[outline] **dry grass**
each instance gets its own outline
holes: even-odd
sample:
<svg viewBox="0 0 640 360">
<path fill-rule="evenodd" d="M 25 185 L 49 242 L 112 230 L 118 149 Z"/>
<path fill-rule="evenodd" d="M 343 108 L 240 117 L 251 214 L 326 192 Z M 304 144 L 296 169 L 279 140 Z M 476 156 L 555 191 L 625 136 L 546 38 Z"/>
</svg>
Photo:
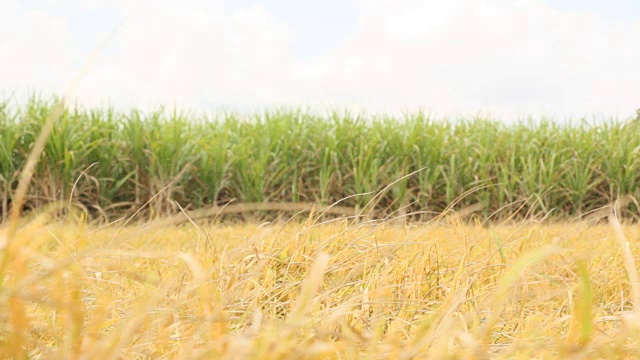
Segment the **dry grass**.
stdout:
<svg viewBox="0 0 640 360">
<path fill-rule="evenodd" d="M 482 227 L 451 218 L 441 224 L 407 225 L 376 223 L 355 224 L 342 220 L 331 223 L 257 224 L 155 227 L 140 225 L 119 229 L 114 226 L 98 229 L 85 225 L 49 222 L 42 216 L 20 225 L 12 244 L 20 247 L 7 264 L 0 294 L 0 336 L 2 357 L 111 359 L 116 358 L 457 358 L 637 358 L 640 354 L 636 296 L 637 274 L 629 275 L 640 249 L 635 241 L 640 234 L 635 226 L 589 225 L 585 223 Z"/>
</svg>

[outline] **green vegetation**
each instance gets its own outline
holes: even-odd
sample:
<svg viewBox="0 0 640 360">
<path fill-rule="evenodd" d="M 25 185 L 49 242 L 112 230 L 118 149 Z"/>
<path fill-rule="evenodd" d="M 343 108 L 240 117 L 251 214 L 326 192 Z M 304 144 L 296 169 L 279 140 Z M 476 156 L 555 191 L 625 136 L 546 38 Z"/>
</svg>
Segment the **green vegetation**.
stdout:
<svg viewBox="0 0 640 360">
<path fill-rule="evenodd" d="M 32 209 L 53 201 L 71 202 L 93 216 L 113 217 L 131 214 L 150 200 L 144 212 L 149 216 L 179 212 L 179 207 L 193 209 L 230 202 L 297 202 L 329 204 L 354 194 L 369 193 L 344 200 L 341 205 L 362 208 L 381 190 L 394 181 L 417 170 L 422 170 L 393 184 L 379 198 L 375 207 L 378 213 L 395 215 L 416 212 L 428 217 L 445 209 L 460 196 L 471 190 L 456 206 L 482 205 L 483 217 L 508 215 L 522 218 L 542 214 L 563 217 L 578 216 L 606 205 L 625 195 L 637 197 L 640 183 L 640 124 L 613 122 L 592 126 L 584 124 L 562 124 L 546 121 L 507 125 L 483 119 L 452 121 L 433 119 L 424 114 L 407 115 L 401 119 L 383 117 L 367 119 L 347 114 L 310 115 L 300 111 L 278 111 L 252 116 L 219 113 L 211 117 L 164 111 L 145 113 L 134 110 L 124 113 L 107 108 L 67 109 L 59 121 L 48 142 L 31 184 L 25 208 Z M 53 103 L 35 98 L 22 105 L 0 104 L 0 207 L 2 220 L 6 219 L 20 171 Z"/>
</svg>

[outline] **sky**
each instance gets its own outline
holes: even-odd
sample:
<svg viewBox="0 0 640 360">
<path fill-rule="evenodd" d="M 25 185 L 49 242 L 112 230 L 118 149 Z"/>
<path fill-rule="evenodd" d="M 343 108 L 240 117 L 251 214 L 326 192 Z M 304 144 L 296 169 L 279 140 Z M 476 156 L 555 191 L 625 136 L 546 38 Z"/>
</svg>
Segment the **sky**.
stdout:
<svg viewBox="0 0 640 360">
<path fill-rule="evenodd" d="M 289 0 L 186 0 L 178 2 L 167 0 L 0 0 L 0 97 L 20 98 L 34 91 L 43 94 L 65 94 L 81 105 L 150 108 L 163 105 L 198 111 L 234 110 L 255 111 L 286 106 L 321 110 L 346 109 L 358 112 L 393 114 L 422 110 L 441 117 L 488 116 L 506 121 L 532 116 L 543 116 L 560 120 L 586 118 L 630 118 L 640 104 L 640 0 L 424 0 L 331 0 L 319 1 Z M 85 72 L 80 71 L 91 56 L 97 56 Z"/>
</svg>

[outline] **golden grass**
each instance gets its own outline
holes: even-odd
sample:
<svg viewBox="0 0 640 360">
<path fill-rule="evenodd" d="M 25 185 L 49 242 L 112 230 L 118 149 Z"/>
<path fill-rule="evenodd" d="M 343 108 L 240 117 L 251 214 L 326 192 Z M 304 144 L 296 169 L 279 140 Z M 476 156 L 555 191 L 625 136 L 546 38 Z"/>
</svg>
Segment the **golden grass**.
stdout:
<svg viewBox="0 0 640 360">
<path fill-rule="evenodd" d="M 640 355 L 637 307 L 638 288 L 634 259 L 640 255 L 638 228 L 632 225 L 571 223 L 549 225 L 529 224 L 487 227 L 465 224 L 453 217 L 441 224 L 405 225 L 378 223 L 355 224 L 342 220 L 326 224 L 307 222 L 288 224 L 186 225 L 165 227 L 142 225 L 96 229 L 88 225 L 50 222 L 42 216 L 20 226 L 11 244 L 21 246 L 7 263 L 0 294 L 0 351 L 4 358 L 63 359 L 164 358 L 171 359 L 256 358 L 636 358 Z"/>
</svg>

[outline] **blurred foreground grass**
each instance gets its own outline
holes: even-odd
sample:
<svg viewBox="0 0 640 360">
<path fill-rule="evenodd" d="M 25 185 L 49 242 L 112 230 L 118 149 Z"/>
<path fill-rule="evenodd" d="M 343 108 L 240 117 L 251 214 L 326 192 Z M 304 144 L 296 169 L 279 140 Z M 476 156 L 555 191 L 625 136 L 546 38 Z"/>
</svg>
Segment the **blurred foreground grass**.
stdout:
<svg viewBox="0 0 640 360">
<path fill-rule="evenodd" d="M 594 225 L 584 223 L 500 225 L 486 227 L 464 223 L 454 216 L 437 223 L 403 225 L 375 222 L 355 224 L 342 219 L 320 225 L 314 222 L 248 224 L 163 226 L 151 223 L 121 228 L 114 226 L 99 228 L 81 224 L 52 222 L 42 215 L 22 224 L 11 242 L 16 251 L 7 264 L 0 291 L 0 350 L 2 358 L 63 359 L 166 358 L 194 359 L 227 358 L 436 358 L 640 358 L 637 275 L 633 258 L 640 255 L 637 226 L 617 227 L 618 223 Z"/>
</svg>

